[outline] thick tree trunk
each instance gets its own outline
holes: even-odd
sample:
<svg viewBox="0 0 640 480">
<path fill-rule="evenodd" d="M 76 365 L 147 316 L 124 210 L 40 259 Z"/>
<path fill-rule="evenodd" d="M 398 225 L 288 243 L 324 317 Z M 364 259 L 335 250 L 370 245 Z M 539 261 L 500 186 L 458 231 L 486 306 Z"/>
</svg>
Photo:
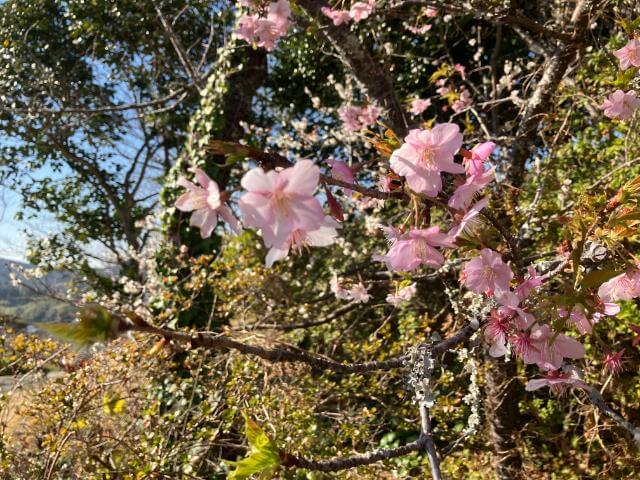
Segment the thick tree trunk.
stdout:
<svg viewBox="0 0 640 480">
<path fill-rule="evenodd" d="M 486 396 L 485 405 L 490 441 L 495 451 L 494 463 L 495 479 L 500 480 L 514 480 L 522 477 L 522 458 L 516 441 L 517 431 L 520 421 L 519 403 L 523 391 L 521 383 L 517 380 L 517 365 L 515 361 L 506 362 L 501 358 L 496 359 L 486 354 Z"/>
</svg>

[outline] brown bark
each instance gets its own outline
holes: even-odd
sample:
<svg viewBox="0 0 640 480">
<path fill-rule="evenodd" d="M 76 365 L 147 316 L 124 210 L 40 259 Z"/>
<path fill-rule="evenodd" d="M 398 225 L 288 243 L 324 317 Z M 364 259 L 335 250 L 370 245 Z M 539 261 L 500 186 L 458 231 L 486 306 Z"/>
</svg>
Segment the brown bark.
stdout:
<svg viewBox="0 0 640 480">
<path fill-rule="evenodd" d="M 239 121 L 249 121 L 252 117 L 252 101 L 257 91 L 267 79 L 267 53 L 262 49 L 244 48 L 240 49 L 239 54 L 244 58 L 242 70 L 229 76 L 228 87 L 224 101 L 224 125 L 220 138 L 226 140 L 237 140 L 243 137 L 244 133 Z"/>
<path fill-rule="evenodd" d="M 563 36 L 553 53 L 547 60 L 541 77 L 528 101 L 526 106 L 519 120 L 514 142 L 512 143 L 511 162 L 507 170 L 507 182 L 511 185 L 519 188 L 524 181 L 527 160 L 540 142 L 537 136 L 539 126 L 547 114 L 553 110 L 553 100 L 561 81 L 580 50 L 584 45 L 584 37 L 592 15 L 600 4 L 601 0 L 582 0 L 577 3 L 570 21 L 574 28 L 573 33 L 570 37 Z"/>
<path fill-rule="evenodd" d="M 487 367 L 485 404 L 490 441 L 495 451 L 494 464 L 494 475 L 497 480 L 514 480 L 522 477 L 522 458 L 516 442 L 517 430 L 519 426 L 520 416 L 518 404 L 523 393 L 522 385 L 517 378 L 517 365 L 515 361 L 506 363 L 502 358 L 496 359 L 487 355 L 486 360 Z"/>
<path fill-rule="evenodd" d="M 374 58 L 366 48 L 351 31 L 348 25 L 335 26 L 326 16 L 321 13 L 321 8 L 331 6 L 323 0 L 299 0 L 298 4 L 316 19 L 317 23 L 323 28 L 319 31 L 332 44 L 342 62 L 350 71 L 360 84 L 365 93 L 387 111 L 387 122 L 390 128 L 401 137 L 405 135 L 410 125 L 406 118 L 400 101 L 396 93 L 392 76 L 379 60 Z"/>
</svg>

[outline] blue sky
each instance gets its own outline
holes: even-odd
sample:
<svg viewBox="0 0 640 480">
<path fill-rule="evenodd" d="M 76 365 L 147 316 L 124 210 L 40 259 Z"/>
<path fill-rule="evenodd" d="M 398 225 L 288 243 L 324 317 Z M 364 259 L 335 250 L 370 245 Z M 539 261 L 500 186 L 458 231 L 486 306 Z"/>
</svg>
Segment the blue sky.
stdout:
<svg viewBox="0 0 640 480">
<path fill-rule="evenodd" d="M 18 193 L 5 186 L 0 185 L 0 258 L 24 261 L 27 247 L 27 239 L 24 233 L 25 229 L 39 236 L 45 236 L 55 229 L 56 225 L 48 213 L 35 212 L 34 218 L 26 220 L 16 220 L 15 217 L 21 206 L 21 199 Z M 56 175 L 53 171 L 46 167 L 38 171 L 38 176 L 52 176 Z"/>
<path fill-rule="evenodd" d="M 16 221 L 14 218 L 20 203 L 19 196 L 14 192 L 5 187 L 0 187 L 0 257 L 18 260 L 23 260 L 25 248 L 26 239 L 21 231 L 25 226 L 23 222 Z"/>
</svg>

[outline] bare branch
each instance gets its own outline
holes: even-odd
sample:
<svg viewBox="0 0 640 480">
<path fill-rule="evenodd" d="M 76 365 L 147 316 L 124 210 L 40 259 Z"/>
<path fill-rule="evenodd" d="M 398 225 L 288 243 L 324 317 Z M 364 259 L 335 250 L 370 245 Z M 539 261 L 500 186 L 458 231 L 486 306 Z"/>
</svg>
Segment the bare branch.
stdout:
<svg viewBox="0 0 640 480">
<path fill-rule="evenodd" d="M 603 413 L 610 418 L 620 427 L 628 431 L 632 436 L 637 448 L 640 449 L 640 428 L 625 419 L 618 413 L 608 406 L 599 390 L 594 387 L 590 387 L 588 390 L 589 396 L 589 401 Z"/>
<path fill-rule="evenodd" d="M 200 347 L 212 349 L 232 349 L 244 354 L 254 355 L 272 362 L 307 363 L 312 369 L 323 370 L 330 370 L 341 373 L 363 373 L 381 370 L 386 371 L 404 367 L 407 355 L 394 357 L 387 360 L 358 363 L 343 363 L 302 350 L 295 350 L 280 348 L 266 348 L 241 342 L 224 335 L 205 332 L 181 332 L 153 326 L 138 318 L 131 324 L 123 324 L 122 331 L 137 331 L 159 336 L 181 343 L 187 343 L 195 347 Z M 442 354 L 469 338 L 478 329 L 478 324 L 471 323 L 450 337 L 432 346 L 431 351 L 434 356 Z"/>
<path fill-rule="evenodd" d="M 331 459 L 315 461 L 295 456 L 289 454 L 285 454 L 285 460 L 282 464 L 286 467 L 295 467 L 304 468 L 310 470 L 327 472 L 338 471 L 371 464 L 383 460 L 400 457 L 423 449 L 427 441 L 427 437 L 421 436 L 415 441 L 407 444 L 403 446 L 389 449 L 380 449 L 350 457 L 338 457 Z"/>
<path fill-rule="evenodd" d="M 341 373 L 362 373 L 380 370 L 391 370 L 404 367 L 405 356 L 396 357 L 388 360 L 359 363 L 343 363 L 301 350 L 290 350 L 282 348 L 264 348 L 259 346 L 246 344 L 232 339 L 226 336 L 200 332 L 196 333 L 181 332 L 155 327 L 145 323 L 137 323 L 123 328 L 127 330 L 144 332 L 182 343 L 188 343 L 194 347 L 201 347 L 213 349 L 232 349 L 244 354 L 251 354 L 272 362 L 306 363 L 312 368 L 318 370 L 330 370 Z"/>
<path fill-rule="evenodd" d="M 153 4 L 165 34 L 169 39 L 180 61 L 193 84 L 195 84 L 200 90 L 205 86 L 197 73 L 173 28 L 171 24 L 167 20 L 156 1 L 153 1 Z"/>
</svg>

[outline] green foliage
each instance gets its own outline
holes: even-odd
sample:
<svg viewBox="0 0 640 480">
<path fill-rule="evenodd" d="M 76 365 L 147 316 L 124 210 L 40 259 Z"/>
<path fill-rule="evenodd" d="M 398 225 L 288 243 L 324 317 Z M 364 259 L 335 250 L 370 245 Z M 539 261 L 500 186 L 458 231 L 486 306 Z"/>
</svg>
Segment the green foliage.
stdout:
<svg viewBox="0 0 640 480">
<path fill-rule="evenodd" d="M 268 478 L 280 465 L 280 452 L 276 445 L 267 435 L 256 422 L 251 419 L 246 413 L 243 413 L 245 421 L 245 429 L 250 448 L 245 458 L 236 462 L 228 462 L 235 467 L 235 470 L 229 473 L 228 480 L 244 480 L 255 474 L 260 474 L 261 478 Z"/>
<path fill-rule="evenodd" d="M 81 307 L 78 312 L 78 321 L 70 323 L 46 323 L 41 325 L 41 328 L 62 340 L 68 341 L 79 347 L 86 347 L 99 342 L 104 342 L 114 338 L 119 334 L 120 319 L 112 314 L 104 308 L 96 305 Z"/>
</svg>

